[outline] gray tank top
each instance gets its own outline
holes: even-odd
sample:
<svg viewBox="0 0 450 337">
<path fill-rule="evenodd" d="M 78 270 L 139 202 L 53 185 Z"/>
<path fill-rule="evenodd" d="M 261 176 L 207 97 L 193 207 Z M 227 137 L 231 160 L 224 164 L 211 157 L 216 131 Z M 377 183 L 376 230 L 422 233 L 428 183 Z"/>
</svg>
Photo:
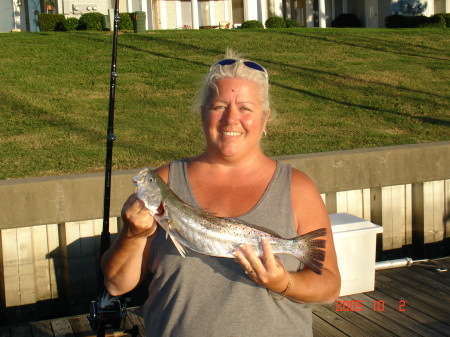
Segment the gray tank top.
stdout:
<svg viewBox="0 0 450 337">
<path fill-rule="evenodd" d="M 181 257 L 170 239 L 166 239 L 164 230 L 159 230 L 153 242 L 149 269 L 154 274 L 149 289 L 149 296 L 144 306 L 144 317 L 147 337 L 239 337 L 312 336 L 312 316 L 310 306 L 294 302 L 285 298 L 278 300 L 274 299 L 267 290 L 250 280 L 237 262 L 232 259 L 212 257 L 189 251 L 185 258 Z M 287 238 L 296 236 L 290 193 L 291 169 L 289 165 L 278 162 L 274 175 L 264 194 L 255 207 L 247 213 L 239 217 L 249 223 L 268 228 Z M 169 185 L 176 194 L 185 202 L 200 209 L 192 192 L 187 173 L 187 160 L 180 160 L 170 163 Z M 302 269 L 301 263 L 296 259 L 287 255 L 279 255 L 289 272 Z"/>
</svg>

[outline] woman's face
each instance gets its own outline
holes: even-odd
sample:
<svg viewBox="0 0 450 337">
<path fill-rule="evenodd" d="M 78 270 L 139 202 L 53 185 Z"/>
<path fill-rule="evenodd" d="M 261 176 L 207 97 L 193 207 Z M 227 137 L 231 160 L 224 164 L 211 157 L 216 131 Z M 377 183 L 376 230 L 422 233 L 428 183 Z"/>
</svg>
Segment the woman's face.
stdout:
<svg viewBox="0 0 450 337">
<path fill-rule="evenodd" d="M 266 124 L 267 118 L 263 114 L 258 87 L 255 82 L 237 78 L 226 78 L 220 80 L 216 83 L 218 90 L 218 94 L 212 96 L 203 114 L 203 125 L 209 154 L 213 154 L 228 158 L 239 158 L 251 153 L 253 151 L 260 151 L 260 139 Z"/>
</svg>

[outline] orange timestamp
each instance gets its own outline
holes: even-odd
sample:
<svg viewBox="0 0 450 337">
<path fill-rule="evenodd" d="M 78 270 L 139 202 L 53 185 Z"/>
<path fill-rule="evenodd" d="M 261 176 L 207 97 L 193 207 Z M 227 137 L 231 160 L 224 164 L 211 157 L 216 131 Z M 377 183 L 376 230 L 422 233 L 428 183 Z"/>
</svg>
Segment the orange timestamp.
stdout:
<svg viewBox="0 0 450 337">
<path fill-rule="evenodd" d="M 335 310 L 340 312 L 345 311 L 364 311 L 365 309 L 364 300 L 336 300 L 335 303 Z M 385 302 L 382 300 L 372 300 L 372 306 L 368 306 L 370 307 L 375 311 L 385 311 Z M 397 309 L 398 311 L 402 312 L 406 311 L 406 300 L 400 300 Z"/>
</svg>

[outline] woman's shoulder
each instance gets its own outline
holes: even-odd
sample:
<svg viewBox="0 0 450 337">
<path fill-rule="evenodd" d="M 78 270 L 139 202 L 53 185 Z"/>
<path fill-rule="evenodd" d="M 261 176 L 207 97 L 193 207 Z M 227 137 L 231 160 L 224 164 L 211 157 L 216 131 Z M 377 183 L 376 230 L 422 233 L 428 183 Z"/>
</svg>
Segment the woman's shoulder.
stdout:
<svg viewBox="0 0 450 337">
<path fill-rule="evenodd" d="M 161 166 L 157 168 L 156 167 L 156 171 L 161 178 L 167 183 L 169 179 L 169 170 L 170 165 L 168 164 Z"/>
<path fill-rule="evenodd" d="M 304 172 L 298 169 L 291 167 L 291 187 L 294 188 L 300 188 L 304 191 L 310 189 L 317 190 L 316 186 L 313 180 Z"/>
</svg>

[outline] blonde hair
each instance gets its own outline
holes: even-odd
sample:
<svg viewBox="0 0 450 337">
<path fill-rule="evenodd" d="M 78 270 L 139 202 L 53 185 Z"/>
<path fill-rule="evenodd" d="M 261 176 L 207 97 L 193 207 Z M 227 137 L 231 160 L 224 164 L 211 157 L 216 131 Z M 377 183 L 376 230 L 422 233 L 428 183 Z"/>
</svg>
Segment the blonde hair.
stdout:
<svg viewBox="0 0 450 337">
<path fill-rule="evenodd" d="M 264 71 L 257 70 L 248 66 L 243 62 L 251 61 L 241 57 L 241 56 L 230 48 L 227 48 L 225 55 L 225 59 L 231 59 L 237 61 L 234 63 L 225 65 L 221 65 L 217 63 L 211 66 L 210 70 L 204 77 L 200 84 L 199 89 L 194 99 L 193 107 L 193 111 L 197 113 L 200 112 L 203 118 L 204 113 L 207 108 L 208 103 L 212 96 L 218 93 L 218 89 L 216 83 L 223 78 L 239 78 L 255 82 L 259 88 L 260 96 L 260 100 L 262 107 L 264 117 L 268 117 L 270 110 L 269 77 L 267 71 L 261 67 Z"/>
</svg>

